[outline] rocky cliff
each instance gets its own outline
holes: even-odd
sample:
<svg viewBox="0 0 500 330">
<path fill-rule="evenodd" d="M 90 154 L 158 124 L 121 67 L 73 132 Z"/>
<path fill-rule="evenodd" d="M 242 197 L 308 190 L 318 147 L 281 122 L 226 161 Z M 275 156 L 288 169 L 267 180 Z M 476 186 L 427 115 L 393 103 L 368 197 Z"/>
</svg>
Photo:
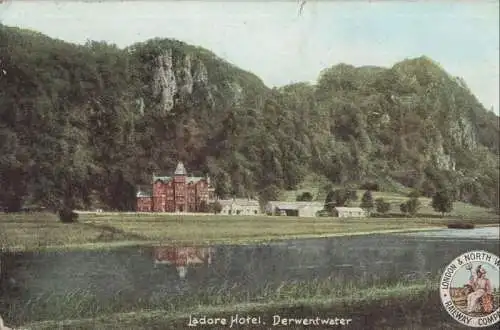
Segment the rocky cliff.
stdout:
<svg viewBox="0 0 500 330">
<path fill-rule="evenodd" d="M 34 32 L 0 26 L 0 50 L 3 74 L 0 78 L 0 176 L 2 187 L 0 203 L 14 209 L 24 203 L 38 203 L 53 206 L 62 203 L 89 206 L 99 202 L 116 209 L 133 208 L 135 184 L 147 183 L 151 174 L 171 171 L 178 159 L 182 159 L 193 174 L 209 172 L 215 180 L 219 195 L 257 195 L 273 198 L 280 189 L 292 189 L 309 173 L 319 173 L 335 183 L 358 184 L 369 181 L 379 183 L 385 190 L 397 189 L 402 185 L 415 188 L 430 196 L 436 189 L 454 189 L 456 198 L 486 206 L 493 206 L 498 200 L 498 116 L 486 110 L 469 90 L 462 79 L 451 76 L 431 59 L 424 57 L 402 61 L 389 68 L 357 67 L 341 64 L 324 69 L 315 85 L 302 83 L 270 89 L 253 74 L 238 68 L 207 50 L 174 40 L 153 39 L 122 49 L 104 43 L 90 42 L 82 46 L 69 44 Z"/>
</svg>

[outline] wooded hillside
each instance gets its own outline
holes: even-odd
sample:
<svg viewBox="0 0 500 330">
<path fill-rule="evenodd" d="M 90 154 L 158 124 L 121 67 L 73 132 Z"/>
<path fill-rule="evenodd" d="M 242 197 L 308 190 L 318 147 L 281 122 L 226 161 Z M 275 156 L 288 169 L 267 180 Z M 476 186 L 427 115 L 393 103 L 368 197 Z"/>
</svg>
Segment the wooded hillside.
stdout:
<svg viewBox="0 0 500 330">
<path fill-rule="evenodd" d="M 32 204 L 56 208 L 64 204 L 70 207 L 103 207 L 120 210 L 132 209 L 135 204 L 135 186 L 149 183 L 152 173 L 169 174 L 179 158 L 193 174 L 211 174 L 219 195 L 259 196 L 263 199 L 274 199 L 280 190 L 294 188 L 311 172 L 327 176 L 333 183 L 357 185 L 374 181 L 384 190 L 394 190 L 401 186 L 417 188 L 427 195 L 440 188 L 453 188 L 457 199 L 488 207 L 498 206 L 499 127 L 498 116 L 484 108 L 460 78 L 451 76 L 431 59 L 424 57 L 402 61 L 389 68 L 361 67 L 339 64 L 321 71 L 315 86 L 303 83 L 270 89 L 256 76 L 234 66 L 207 50 L 174 40 L 154 39 L 123 49 L 100 42 L 88 42 L 84 47 L 52 39 L 39 33 L 0 25 L 0 204 L 12 210 Z"/>
</svg>

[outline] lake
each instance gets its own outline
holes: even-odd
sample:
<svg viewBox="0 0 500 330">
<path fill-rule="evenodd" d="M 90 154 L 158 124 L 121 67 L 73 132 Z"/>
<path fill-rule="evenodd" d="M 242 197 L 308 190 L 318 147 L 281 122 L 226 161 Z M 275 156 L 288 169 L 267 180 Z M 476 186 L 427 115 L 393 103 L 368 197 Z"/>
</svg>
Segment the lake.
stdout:
<svg viewBox="0 0 500 330">
<path fill-rule="evenodd" d="M 448 238 L 471 239 L 477 239 L 500 240 L 500 227 L 496 226 L 497 227 L 486 227 L 470 229 L 451 229 L 433 230 L 414 233 L 406 233 L 402 235 L 418 237 Z"/>
<path fill-rule="evenodd" d="M 63 311 L 56 312 L 50 303 L 35 303 L 45 299 L 68 295 L 68 292 L 83 294 L 89 299 L 89 305 L 94 311 L 120 300 L 121 310 L 132 310 L 138 300 L 153 303 L 167 297 L 172 304 L 181 303 L 180 297 L 190 296 L 194 298 L 225 291 L 240 292 L 250 298 L 266 288 L 277 288 L 284 282 L 330 278 L 340 282 L 348 281 L 363 286 L 382 281 L 394 282 L 402 279 L 415 280 L 440 273 L 452 259 L 468 250 L 485 250 L 499 254 L 498 228 L 481 228 L 470 230 L 444 230 L 405 234 L 377 235 L 293 240 L 261 245 L 195 247 L 189 246 L 131 247 L 102 252 L 91 251 L 29 253 L 2 254 L 2 278 L 0 300 L 0 314 L 5 315 L 9 309 L 16 309 L 16 318 L 30 321 L 48 319 L 64 315 Z M 83 315 L 70 311 L 71 316 L 78 317 Z"/>
</svg>

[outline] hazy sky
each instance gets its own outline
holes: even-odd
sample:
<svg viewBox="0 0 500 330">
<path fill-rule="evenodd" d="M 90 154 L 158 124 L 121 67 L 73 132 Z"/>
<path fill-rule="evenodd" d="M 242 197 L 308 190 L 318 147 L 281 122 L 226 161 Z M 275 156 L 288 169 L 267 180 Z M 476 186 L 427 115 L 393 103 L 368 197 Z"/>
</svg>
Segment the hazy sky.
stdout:
<svg viewBox="0 0 500 330">
<path fill-rule="evenodd" d="M 231 62 L 258 75 L 269 87 L 299 81 L 315 81 L 323 68 L 342 62 L 357 65 L 378 65 L 388 67 L 403 59 L 426 55 L 438 62 L 451 74 L 462 77 L 486 108 L 494 107 L 496 114 L 499 108 L 499 6 L 498 1 L 354 1 L 327 1 L 308 0 L 299 17 L 297 1 L 266 2 L 262 1 L 247 2 L 183 1 L 105 1 L 101 2 L 51 1 L 29 1 L 11 0 L 8 5 L 0 4 L 0 18 L 3 24 L 33 29 L 54 37 L 73 42 L 83 43 L 88 39 L 109 41 L 124 46 L 153 37 L 169 37 L 205 47 Z"/>
</svg>

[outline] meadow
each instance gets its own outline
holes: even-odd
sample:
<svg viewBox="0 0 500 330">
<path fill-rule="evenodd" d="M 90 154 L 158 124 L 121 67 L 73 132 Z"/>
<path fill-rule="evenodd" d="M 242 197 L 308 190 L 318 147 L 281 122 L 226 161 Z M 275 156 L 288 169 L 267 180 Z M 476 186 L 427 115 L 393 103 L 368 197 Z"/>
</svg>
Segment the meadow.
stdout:
<svg viewBox="0 0 500 330">
<path fill-rule="evenodd" d="M 311 193 L 313 197 L 313 201 L 324 203 L 327 193 L 324 187 L 328 185 L 329 180 L 319 175 L 309 175 L 298 187 L 296 190 L 283 191 L 280 196 L 280 200 L 292 202 L 303 193 L 307 192 Z M 408 195 L 412 190 L 408 188 L 391 182 L 392 191 L 372 191 L 372 195 L 373 199 L 383 198 L 385 202 L 389 203 L 391 208 L 389 212 L 391 216 L 404 216 L 400 211 L 400 204 L 408 200 Z M 456 201 L 453 204 L 453 210 L 446 216 L 461 219 L 469 219 L 486 218 L 494 216 L 490 209 L 462 202 Z M 420 217 L 437 217 L 441 214 L 434 211 L 431 205 L 431 198 L 425 197 L 418 197 L 421 205 L 418 211 Z M 366 190 L 355 189 L 359 200 L 349 202 L 349 206 L 354 207 L 359 206 L 362 197 Z M 332 189 L 340 189 L 345 187 L 332 185 Z"/>
<path fill-rule="evenodd" d="M 53 213 L 36 213 L 0 214 L 0 249 L 23 251 L 51 249 L 98 249 L 117 246 L 165 243 L 209 244 L 216 243 L 243 244 L 286 239 L 331 236 L 356 235 L 432 229 L 446 226 L 451 223 L 467 222 L 476 225 L 498 225 L 498 216 L 489 209 L 460 202 L 454 202 L 452 212 L 443 217 L 432 209 L 430 198 L 420 197 L 421 206 L 415 217 L 407 217 L 400 212 L 399 205 L 408 199 L 409 188 L 400 187 L 391 191 L 372 191 L 373 199 L 382 198 L 391 205 L 391 210 L 385 217 L 361 218 L 330 218 L 326 217 L 306 218 L 275 216 L 230 216 L 207 214 L 203 215 L 185 215 L 162 213 L 106 212 L 100 213 L 84 212 L 80 214 L 78 222 L 71 224 L 62 224 Z M 307 191 L 313 195 L 314 201 L 324 202 L 326 195 L 325 185 L 329 180 L 317 175 L 310 175 L 299 185 L 297 190 L 283 191 L 279 199 L 285 201 L 295 201 L 300 194 Z M 357 207 L 365 190 L 357 190 L 358 200 L 349 204 Z M 331 189 L 343 188 L 335 186 Z"/>
<path fill-rule="evenodd" d="M 380 302 L 389 299 L 413 299 L 428 291 L 435 290 L 435 280 L 429 279 L 416 282 L 397 281 L 365 285 L 359 283 L 353 284 L 333 278 L 289 283 L 284 283 L 277 288 L 264 288 L 258 291 L 242 292 L 234 288 L 216 289 L 201 294 L 197 293 L 179 296 L 167 296 L 155 301 L 137 301 L 131 312 L 129 303 L 122 300 L 118 293 L 109 305 L 104 307 L 95 302 L 92 295 L 81 292 L 68 292 L 63 296 L 55 296 L 41 297 L 30 305 L 28 310 L 17 311 L 14 304 L 8 312 L 9 315 L 17 315 L 16 323 L 21 322 L 25 328 L 32 329 L 154 329 L 186 328 L 190 315 L 219 317 L 237 314 L 269 317 L 269 312 L 281 310 L 284 315 L 288 311 L 306 306 L 310 309 L 323 312 L 326 318 L 334 309 L 336 315 L 340 315 L 338 309 L 344 309 L 344 316 L 353 318 L 355 311 L 352 306 L 360 308 L 376 301 Z M 51 321 L 38 321 L 24 322 L 28 320 L 36 320 L 40 315 L 37 307 L 43 301 L 43 319 Z M 323 315 L 316 312 L 303 316 Z M 359 329 L 361 320 L 355 319 Z"/>
<path fill-rule="evenodd" d="M 275 216 L 232 216 L 210 215 L 200 216 L 167 214 L 109 213 L 81 214 L 77 223 L 67 224 L 61 223 L 55 214 L 47 213 L 36 213 L 0 214 L 0 248 L 5 251 L 26 251 L 56 249 L 96 249 L 129 245 L 169 243 L 204 244 L 220 243 L 235 244 L 262 242 L 286 239 L 369 234 L 421 230 L 444 227 L 449 223 L 466 218 L 471 222 L 477 225 L 498 224 L 498 220 L 493 214 L 485 212 L 472 217 L 465 214 L 445 217 L 423 215 L 415 218 L 396 217 L 392 218 L 306 218 Z"/>
<path fill-rule="evenodd" d="M 256 300 L 242 303 L 240 299 L 225 292 L 214 292 L 210 295 L 184 298 L 187 305 L 182 309 L 177 309 L 165 302 L 147 306 L 138 306 L 137 312 L 113 312 L 86 317 L 61 319 L 65 316 L 56 312 L 60 304 L 70 305 L 76 314 L 89 306 L 92 300 L 77 300 L 69 296 L 61 299 L 54 306 L 55 320 L 26 323 L 23 328 L 32 330 L 67 329 L 89 330 L 94 329 L 179 329 L 188 328 L 190 317 L 225 318 L 229 321 L 235 315 L 260 317 L 264 324 L 243 327 L 247 329 L 263 329 L 273 325 L 275 315 L 285 318 L 340 318 L 351 319 L 350 328 L 361 329 L 409 328 L 414 329 L 453 329 L 464 328 L 450 317 L 444 310 L 439 299 L 436 281 L 428 280 L 409 283 L 400 282 L 389 285 L 383 284 L 364 288 L 354 287 L 329 280 L 328 281 L 287 284 L 278 291 L 261 292 L 262 301 Z M 313 327 L 320 329 L 329 329 L 332 325 Z M 303 327 L 297 326 L 288 326 L 289 329 L 298 329 Z"/>
</svg>

